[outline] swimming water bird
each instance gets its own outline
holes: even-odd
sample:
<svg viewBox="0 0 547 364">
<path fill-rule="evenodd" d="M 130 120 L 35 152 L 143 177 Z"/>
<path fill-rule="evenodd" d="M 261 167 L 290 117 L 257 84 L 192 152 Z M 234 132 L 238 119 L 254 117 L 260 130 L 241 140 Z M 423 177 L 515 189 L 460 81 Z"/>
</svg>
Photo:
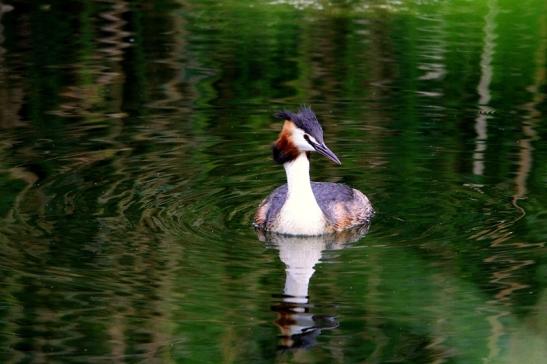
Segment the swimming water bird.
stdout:
<svg viewBox="0 0 547 364">
<path fill-rule="evenodd" d="M 284 120 L 283 126 L 278 138 L 273 145 L 273 159 L 279 164 L 283 165 L 286 173 L 287 183 L 277 188 L 266 198 L 262 201 L 255 215 L 254 224 L 257 228 L 281 234 L 296 235 L 320 235 L 338 232 L 367 224 L 375 213 L 369 200 L 363 193 L 344 184 L 324 182 L 311 182 L 309 173 L 310 165 L 310 152 L 317 152 L 340 166 L 340 160 L 325 144 L 323 137 L 323 131 L 315 114 L 309 107 L 301 107 L 297 113 L 283 111 L 276 114 L 276 118 Z"/>
</svg>

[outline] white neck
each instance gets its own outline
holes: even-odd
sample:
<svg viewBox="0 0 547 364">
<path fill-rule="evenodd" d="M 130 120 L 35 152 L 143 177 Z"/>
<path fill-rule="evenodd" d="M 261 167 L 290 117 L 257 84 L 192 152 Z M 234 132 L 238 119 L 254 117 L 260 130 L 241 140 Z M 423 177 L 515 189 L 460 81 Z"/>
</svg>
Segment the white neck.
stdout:
<svg viewBox="0 0 547 364">
<path fill-rule="evenodd" d="M 284 164 L 287 177 L 288 192 L 287 199 L 280 213 L 279 222 L 276 232 L 295 235 L 319 235 L 324 233 L 326 220 L 317 202 L 312 190 L 309 172 L 310 165 L 307 156 L 302 152 L 295 160 Z"/>
<path fill-rule="evenodd" d="M 299 194 L 300 195 L 304 194 L 313 196 L 313 192 L 311 186 L 310 173 L 309 175 L 310 165 L 308 158 L 305 153 L 300 153 L 298 157 L 294 160 L 283 164 L 286 172 L 289 195 Z"/>
</svg>

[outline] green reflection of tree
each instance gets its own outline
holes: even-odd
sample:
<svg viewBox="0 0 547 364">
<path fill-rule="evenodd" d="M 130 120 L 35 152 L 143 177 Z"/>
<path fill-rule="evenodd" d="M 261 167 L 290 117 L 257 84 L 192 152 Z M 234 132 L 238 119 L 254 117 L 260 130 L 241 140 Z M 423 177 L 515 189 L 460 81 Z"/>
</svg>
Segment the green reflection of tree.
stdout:
<svg viewBox="0 0 547 364">
<path fill-rule="evenodd" d="M 370 192 L 379 212 L 371 236 L 362 243 L 373 248 L 345 250 L 333 265 L 322 265 L 311 285 L 316 302 L 351 302 L 353 306 L 338 308 L 341 329 L 322 336 L 319 350 L 297 355 L 326 362 L 368 361 L 445 362 L 513 362 L 544 357 L 545 317 L 545 187 L 547 150 L 545 146 L 545 7 L 540 1 L 518 4 L 499 1 L 500 11 L 488 19 L 496 21 L 490 90 L 492 114 L 488 118 L 483 175 L 473 174 L 480 65 L 488 7 L 481 3 L 406 4 L 399 9 L 381 6 L 363 8 L 362 1 L 334 2 L 324 11 L 258 2 L 252 7 L 245 2 L 52 1 L 48 6 L 19 2 L 1 17 L 0 112 L 0 232 L 3 299 L 0 305 L 1 355 L 13 361 L 45 361 L 73 356 L 95 361 L 105 357 L 121 361 L 269 362 L 288 358 L 274 351 L 275 329 L 266 310 L 278 285 L 274 254 L 263 251 L 247 233 L 229 234 L 246 224 L 255 203 L 283 178 L 280 171 L 266 166 L 267 147 L 279 127 L 268 119 L 273 109 L 311 102 L 324 123 L 327 139 L 345 163 L 338 171 L 314 159 L 314 175 L 319 179 L 342 180 Z"/>
</svg>

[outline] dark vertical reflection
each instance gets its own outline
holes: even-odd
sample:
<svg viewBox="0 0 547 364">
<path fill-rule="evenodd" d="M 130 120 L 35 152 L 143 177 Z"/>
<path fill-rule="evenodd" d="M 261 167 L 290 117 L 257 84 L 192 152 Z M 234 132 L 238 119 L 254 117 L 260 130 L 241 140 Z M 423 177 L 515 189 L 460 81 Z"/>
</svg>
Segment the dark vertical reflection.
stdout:
<svg viewBox="0 0 547 364">
<path fill-rule="evenodd" d="M 12 74 L 6 61 L 6 50 L 4 47 L 5 37 L 4 33 L 5 29 L 3 19 L 7 13 L 13 10 L 13 7 L 9 5 L 0 3 L 0 128 L 10 128 L 20 124 L 21 122 L 18 114 L 22 104 L 23 92 L 21 85 L 15 81 L 18 77 Z M 9 143 L 6 139 L 3 143 Z"/>
</svg>

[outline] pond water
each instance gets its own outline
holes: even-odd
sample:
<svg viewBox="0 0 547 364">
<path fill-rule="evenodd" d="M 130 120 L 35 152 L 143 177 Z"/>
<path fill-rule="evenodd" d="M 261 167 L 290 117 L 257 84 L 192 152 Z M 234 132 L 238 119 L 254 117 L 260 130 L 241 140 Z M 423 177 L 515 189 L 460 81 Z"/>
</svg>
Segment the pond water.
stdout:
<svg viewBox="0 0 547 364">
<path fill-rule="evenodd" d="M 339 363 L 543 363 L 547 354 L 547 4 L 543 1 L 324 1 L 320 0 L 198 1 L 68 1 L 54 0 L 47 2 L 1 1 L 0 13 L 0 362 Z M 250 225 L 259 201 L 285 180 L 283 169 L 272 162 L 270 147 L 281 126 L 271 115 L 279 109 L 295 109 L 301 104 L 311 104 L 324 126 L 326 142 L 343 162 L 339 167 L 319 156 L 312 156 L 312 179 L 346 183 L 367 193 L 377 211 L 367 234 L 338 238 L 294 239 L 259 236 Z"/>
</svg>

